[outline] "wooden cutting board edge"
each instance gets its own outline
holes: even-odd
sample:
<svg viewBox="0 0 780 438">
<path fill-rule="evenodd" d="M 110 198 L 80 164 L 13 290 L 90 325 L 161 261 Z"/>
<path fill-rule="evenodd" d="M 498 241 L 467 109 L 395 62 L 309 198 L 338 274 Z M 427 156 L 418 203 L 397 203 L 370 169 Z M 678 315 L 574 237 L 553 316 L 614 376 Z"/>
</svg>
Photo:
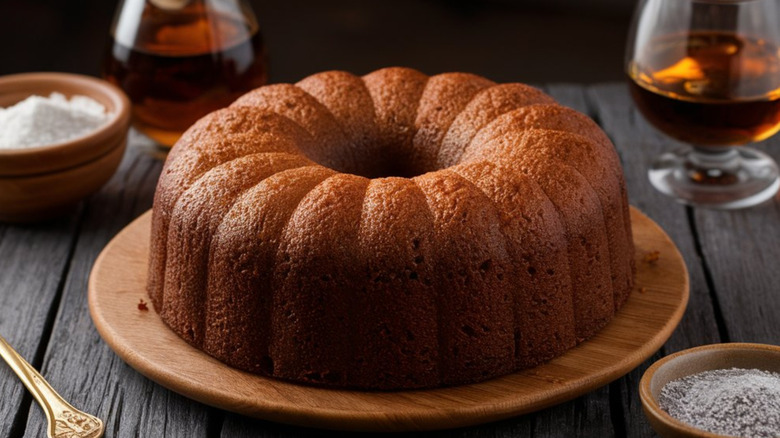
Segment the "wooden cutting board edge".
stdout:
<svg viewBox="0 0 780 438">
<path fill-rule="evenodd" d="M 96 259 L 89 281 L 89 308 L 97 330 L 110 347 L 128 364 L 150 379 L 173 391 L 209 405 L 251 416 L 284 423 L 337 430 L 380 431 L 429 430 L 452 428 L 488 422 L 535 411 L 572 399 L 619 378 L 640 364 L 661 347 L 678 325 L 687 304 L 689 291 L 688 274 L 682 257 L 674 244 L 657 224 L 632 206 L 631 213 L 636 245 L 637 275 L 635 291 L 612 322 L 594 337 L 557 358 L 538 367 L 477 384 L 420 391 L 374 392 L 315 388 L 250 374 L 231 368 L 190 346 L 166 327 L 154 310 L 140 311 L 137 305 L 140 299 L 148 300 L 145 290 L 151 211 L 142 215 L 115 236 Z M 653 263 L 645 262 L 644 255 L 659 250 L 660 259 Z"/>
</svg>

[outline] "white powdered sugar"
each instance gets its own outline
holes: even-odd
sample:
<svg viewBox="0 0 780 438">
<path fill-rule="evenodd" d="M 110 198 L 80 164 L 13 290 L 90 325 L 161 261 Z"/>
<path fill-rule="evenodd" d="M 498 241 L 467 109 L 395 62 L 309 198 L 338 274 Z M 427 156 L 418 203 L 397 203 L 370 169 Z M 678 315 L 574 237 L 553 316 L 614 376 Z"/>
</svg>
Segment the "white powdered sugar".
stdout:
<svg viewBox="0 0 780 438">
<path fill-rule="evenodd" d="M 662 388 L 659 399 L 659 406 L 673 417 L 694 427 L 718 434 L 741 437 L 780 437 L 780 374 L 756 369 L 731 368 L 703 372 L 669 382 Z"/>
<path fill-rule="evenodd" d="M 27 148 L 60 143 L 82 137 L 99 128 L 109 120 L 110 116 L 105 107 L 96 101 L 86 96 L 74 96 L 68 99 L 62 94 L 53 92 L 49 97 L 32 96 L 10 107 L 4 109 L 0 108 L 0 149 Z"/>
</svg>

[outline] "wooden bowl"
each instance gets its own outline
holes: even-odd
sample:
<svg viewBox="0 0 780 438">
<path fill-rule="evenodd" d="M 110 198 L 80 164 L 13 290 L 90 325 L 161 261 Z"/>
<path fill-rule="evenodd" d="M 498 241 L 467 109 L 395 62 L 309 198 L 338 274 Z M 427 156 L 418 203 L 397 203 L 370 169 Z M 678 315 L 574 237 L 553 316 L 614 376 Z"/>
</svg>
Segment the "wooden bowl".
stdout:
<svg viewBox="0 0 780 438">
<path fill-rule="evenodd" d="M 13 149 L 0 149 L 0 221 L 15 222 L 27 222 L 47 219 L 62 213 L 82 199 L 100 188 L 116 171 L 124 152 L 130 121 L 130 102 L 121 90 L 105 81 L 87 76 L 63 73 L 28 73 L 0 77 L 0 107 L 10 106 L 32 95 L 47 96 L 53 92 L 59 92 L 68 97 L 75 95 L 87 96 L 101 103 L 113 115 L 108 122 L 90 134 L 65 142 L 37 147 Z"/>
<path fill-rule="evenodd" d="M 644 373 L 639 386 L 639 393 L 645 414 L 654 430 L 662 437 L 693 437 L 720 438 L 725 436 L 701 430 L 675 419 L 661 409 L 657 401 L 662 389 L 669 381 L 706 371 L 733 368 L 757 369 L 774 372 L 780 372 L 780 346 L 746 343 L 725 343 L 708 345 L 689 349 L 667 356 L 656 362 Z"/>
</svg>

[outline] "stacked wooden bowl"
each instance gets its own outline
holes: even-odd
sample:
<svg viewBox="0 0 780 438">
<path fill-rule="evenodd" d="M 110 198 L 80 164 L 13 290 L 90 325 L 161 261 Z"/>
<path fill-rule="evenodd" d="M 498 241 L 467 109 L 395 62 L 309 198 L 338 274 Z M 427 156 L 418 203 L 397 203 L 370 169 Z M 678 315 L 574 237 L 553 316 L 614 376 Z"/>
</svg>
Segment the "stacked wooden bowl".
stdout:
<svg viewBox="0 0 780 438">
<path fill-rule="evenodd" d="M 99 189 L 115 172 L 123 156 L 130 122 L 130 103 L 123 92 L 107 82 L 91 77 L 61 73 L 31 73 L 0 77 L 0 107 L 8 107 L 32 95 L 48 96 L 53 92 L 59 92 L 68 97 L 75 95 L 87 96 L 102 104 L 111 115 L 110 120 L 97 130 L 85 136 L 67 142 L 37 147 L 13 149 L 0 149 L 0 221 L 11 222 L 29 222 L 49 219 L 67 211 L 82 199 Z"/>
</svg>

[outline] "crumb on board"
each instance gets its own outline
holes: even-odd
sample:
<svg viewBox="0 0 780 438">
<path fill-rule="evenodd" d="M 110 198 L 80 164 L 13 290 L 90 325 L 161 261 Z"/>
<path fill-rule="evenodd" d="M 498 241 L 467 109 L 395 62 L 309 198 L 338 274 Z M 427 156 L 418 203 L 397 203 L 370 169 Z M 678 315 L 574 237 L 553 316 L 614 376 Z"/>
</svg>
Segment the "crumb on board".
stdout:
<svg viewBox="0 0 780 438">
<path fill-rule="evenodd" d="M 146 302 L 142 299 L 140 299 L 138 304 L 137 307 L 139 311 L 148 311 L 149 309 Z"/>
<path fill-rule="evenodd" d="M 645 254 L 646 255 L 642 258 L 644 262 L 650 264 L 654 264 L 659 260 L 660 256 L 660 252 L 656 250 L 657 251 L 651 251 Z"/>
<path fill-rule="evenodd" d="M 640 287 L 639 289 L 639 293 L 643 294 L 647 292 L 647 291 L 646 287 Z"/>
</svg>

